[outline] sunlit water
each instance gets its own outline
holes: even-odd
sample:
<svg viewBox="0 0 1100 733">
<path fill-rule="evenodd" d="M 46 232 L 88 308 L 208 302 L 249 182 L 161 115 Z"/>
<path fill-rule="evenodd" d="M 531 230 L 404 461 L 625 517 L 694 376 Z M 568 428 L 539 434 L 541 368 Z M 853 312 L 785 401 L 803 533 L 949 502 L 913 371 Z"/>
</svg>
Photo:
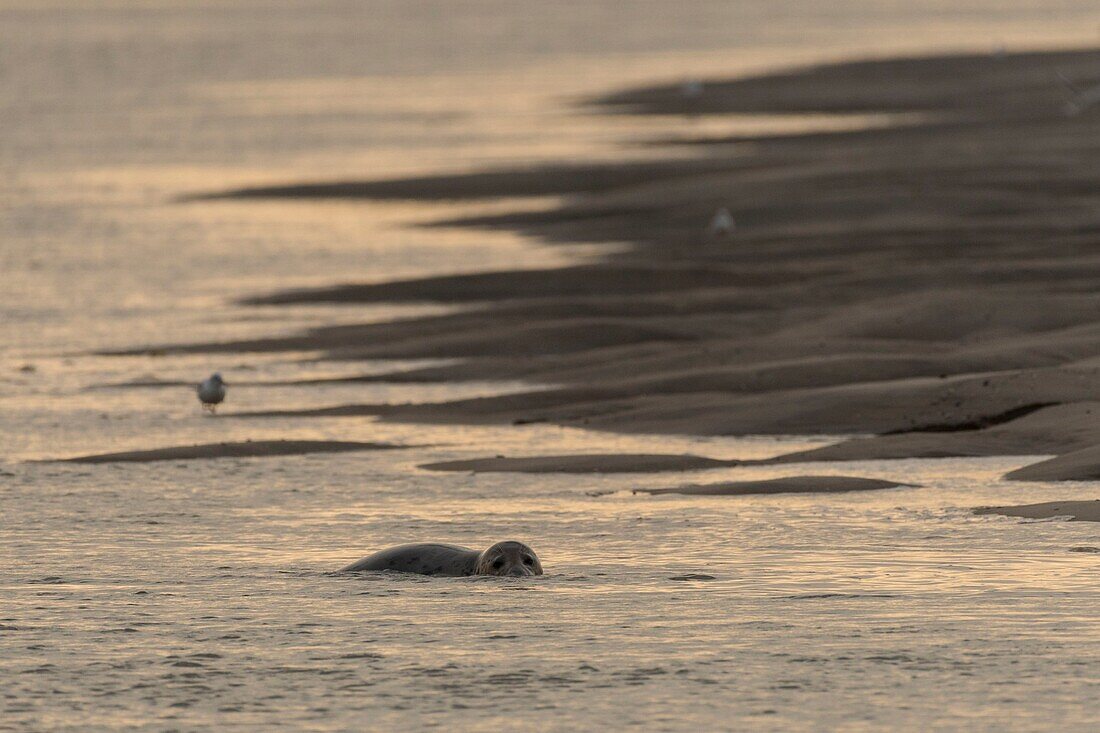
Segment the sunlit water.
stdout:
<svg viewBox="0 0 1100 733">
<path fill-rule="evenodd" d="M 894 478 L 923 487 L 832 496 L 689 497 L 633 495 L 631 488 L 782 475 L 793 468 L 601 477 L 447 474 L 419 470 L 421 463 L 473 456 L 576 452 L 689 452 L 718 457 L 761 457 L 807 446 L 817 439 L 707 439 L 619 436 L 543 426 L 466 428 L 384 424 L 365 419 L 243 420 L 233 411 L 446 399 L 524 388 L 516 384 L 271 386 L 263 383 L 410 367 L 411 363 L 326 364 L 300 354 L 111 358 L 86 355 L 102 348 L 287 333 L 308 325 L 383 319 L 441 311 L 435 306 L 244 308 L 233 297 L 281 287 L 571 262 L 595 254 L 586 248 L 546 248 L 507 233 L 419 229 L 415 224 L 474 211 L 474 206 L 380 203 L 176 203 L 179 195 L 241 185 L 395 175 L 529 161 L 651 155 L 648 138 L 803 122 L 719 119 L 637 121 L 577 112 L 569 100 L 633 83 L 693 78 L 847 53 L 1096 41 L 1100 19 L 1091 3 L 911 3 L 641 2 L 184 2 L 124 0 L 108 3 L 0 0 L 0 275 L 0 729 L 317 729 L 576 730 L 643 726 L 652 730 L 1093 729 L 1100 657 L 1098 566 L 1096 525 L 971 516 L 973 505 L 1095 497 L 1094 484 L 1063 486 L 1002 482 L 1000 475 L 1032 458 L 887 462 L 797 467 L 799 471 Z M 439 540 L 479 547 L 506 537 L 530 542 L 549 574 L 536 580 L 347 577 L 329 572 L 377 548 L 408 541 Z M 426 445 L 402 451 L 255 459 L 91 466 L 31 462 L 37 459 L 205 442 L 292 437 Z M 217 368 L 234 384 L 221 418 L 205 418 L 187 388 L 102 389 L 131 379 L 197 380 Z"/>
</svg>

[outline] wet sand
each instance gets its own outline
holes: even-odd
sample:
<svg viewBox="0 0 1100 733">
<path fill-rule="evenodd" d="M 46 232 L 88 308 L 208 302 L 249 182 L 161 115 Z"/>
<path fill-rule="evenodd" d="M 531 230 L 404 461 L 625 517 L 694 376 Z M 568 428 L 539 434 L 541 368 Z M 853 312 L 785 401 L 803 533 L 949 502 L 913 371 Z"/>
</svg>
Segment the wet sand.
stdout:
<svg viewBox="0 0 1100 733">
<path fill-rule="evenodd" d="M 915 486 L 914 485 L 882 480 L 858 477 L 840 476 L 792 476 L 765 480 L 728 482 L 709 484 L 690 484 L 672 488 L 636 489 L 633 493 L 646 493 L 654 495 L 677 494 L 708 496 L 735 496 L 765 494 L 798 493 L 836 493 L 856 491 L 867 491 Z"/>
<path fill-rule="evenodd" d="M 822 447 L 783 455 L 772 460 L 778 463 L 789 463 L 809 461 L 836 461 L 920 458 L 975 457 L 1001 455 L 1043 455 L 1075 450 L 1100 443 L 1100 404 L 1091 401 L 1037 408 L 987 428 L 941 426 L 929 429 L 853 439 Z"/>
<path fill-rule="evenodd" d="M 475 306 L 454 313 L 382 323 L 321 327 L 285 337 L 152 348 L 198 353 L 232 351 L 320 351 L 329 359 L 445 358 L 460 362 L 371 378 L 396 382 L 516 379 L 553 385 L 550 389 L 432 404 L 319 406 L 315 409 L 252 413 L 256 416 L 379 416 L 384 420 L 466 424 L 555 424 L 618 432 L 708 435 L 811 434 L 874 435 L 779 459 L 784 462 L 922 457 L 1059 454 L 1100 443 L 1091 415 L 1100 373 L 1100 320 L 1093 295 L 1100 283 L 1100 211 L 1092 204 L 1100 183 L 1100 113 L 1070 108 L 1064 78 L 1082 87 L 1100 83 L 1100 52 L 1090 50 L 862 61 L 799 69 L 751 78 L 705 82 L 703 95 L 686 99 L 677 86 L 630 90 L 586 103 L 599 111 L 634 115 L 872 113 L 904 114 L 898 125 L 849 131 L 687 142 L 698 158 L 531 168 L 381 181 L 304 182 L 206 195 L 236 199 L 470 199 L 561 194 L 557 208 L 442 222 L 446 226 L 515 229 L 550 245 L 586 242 L 630 243 L 594 263 L 552 270 L 490 272 L 381 283 L 358 283 L 245 297 L 247 304 L 435 302 Z M 608 470 L 597 460 L 546 459 L 465 464 L 455 470 Z M 724 237 L 706 231 L 711 215 L 722 206 L 732 211 L 737 227 Z"/>
<path fill-rule="evenodd" d="M 466 471 L 476 473 L 506 472 L 535 474 L 542 473 L 642 473 L 695 470 L 735 466 L 742 462 L 734 460 L 722 460 L 691 455 L 634 454 L 582 454 L 576 455 L 540 456 L 508 458 L 503 456 L 425 464 L 419 468 L 436 471 Z"/>
<path fill-rule="evenodd" d="M 639 473 L 715 469 L 737 466 L 760 466 L 817 462 L 859 461 L 914 458 L 949 458 L 1057 454 L 1071 451 L 1068 455 L 1011 472 L 1005 478 L 1021 480 L 1100 480 L 1100 454 L 1090 448 L 1100 443 L 1100 403 L 1086 401 L 1061 405 L 1029 405 L 974 423 L 930 425 L 917 429 L 840 441 L 832 444 L 761 459 L 722 459 L 693 455 L 637 454 L 592 454 L 509 457 L 502 455 L 421 465 L 425 469 L 439 471 L 542 473 Z M 312 410 L 237 413 L 244 417 L 275 417 L 296 416 L 357 417 L 386 414 L 389 408 L 381 405 L 346 405 Z"/>
<path fill-rule="evenodd" d="M 1006 475 L 1007 479 L 1027 481 L 1089 481 L 1100 480 L 1100 445 L 1093 446 L 1061 455 L 1055 458 L 1021 468 Z"/>
<path fill-rule="evenodd" d="M 232 442 L 161 448 L 157 449 L 109 453 L 58 459 L 58 462 L 99 464 L 104 463 L 140 463 L 157 461 L 279 456 L 299 455 L 313 453 L 331 453 L 401 449 L 409 446 L 362 442 L 295 440 L 266 440 L 260 441 Z"/>
<path fill-rule="evenodd" d="M 1058 517 L 1070 517 L 1070 521 L 1079 521 L 1100 522 L 1100 499 L 1090 501 L 1071 501 L 1049 502 L 1026 505 L 1014 506 L 983 507 L 974 510 L 974 514 L 983 515 L 994 514 L 1032 519 L 1046 519 Z M 1074 551 L 1086 551 L 1076 547 Z"/>
</svg>

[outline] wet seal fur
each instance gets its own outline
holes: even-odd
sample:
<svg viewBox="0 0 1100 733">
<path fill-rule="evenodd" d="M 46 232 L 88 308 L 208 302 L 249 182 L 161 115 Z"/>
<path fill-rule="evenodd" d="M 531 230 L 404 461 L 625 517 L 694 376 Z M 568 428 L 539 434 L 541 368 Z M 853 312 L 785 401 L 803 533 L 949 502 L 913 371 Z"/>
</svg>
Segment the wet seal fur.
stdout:
<svg viewBox="0 0 1100 733">
<path fill-rule="evenodd" d="M 482 552 L 454 545 L 434 543 L 409 544 L 395 547 L 375 553 L 343 568 L 340 572 L 379 571 L 389 571 L 453 577 L 480 575 L 519 577 L 542 575 L 543 571 L 539 558 L 528 545 L 516 541 L 505 541 L 494 544 Z"/>
</svg>

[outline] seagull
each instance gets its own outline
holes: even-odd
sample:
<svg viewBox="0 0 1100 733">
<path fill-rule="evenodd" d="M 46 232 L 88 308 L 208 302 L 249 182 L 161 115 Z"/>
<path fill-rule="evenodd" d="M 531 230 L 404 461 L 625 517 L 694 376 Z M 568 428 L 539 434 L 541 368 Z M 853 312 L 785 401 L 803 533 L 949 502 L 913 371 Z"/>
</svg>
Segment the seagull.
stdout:
<svg viewBox="0 0 1100 733">
<path fill-rule="evenodd" d="M 198 398 L 204 409 L 214 415 L 217 405 L 224 401 L 226 394 L 227 385 L 224 381 L 219 373 L 214 373 L 208 378 L 197 385 L 197 392 Z"/>
<path fill-rule="evenodd" d="M 729 235 L 735 227 L 735 222 L 728 208 L 723 207 L 718 210 L 712 218 L 708 227 L 708 234 L 721 237 Z"/>
</svg>

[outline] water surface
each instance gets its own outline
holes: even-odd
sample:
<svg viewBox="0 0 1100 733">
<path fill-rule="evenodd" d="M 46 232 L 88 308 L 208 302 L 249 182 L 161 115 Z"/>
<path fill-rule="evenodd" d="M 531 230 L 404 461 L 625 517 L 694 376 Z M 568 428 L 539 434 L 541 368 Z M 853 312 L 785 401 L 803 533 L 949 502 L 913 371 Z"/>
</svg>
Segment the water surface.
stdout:
<svg viewBox="0 0 1100 733">
<path fill-rule="evenodd" d="M 818 439 L 715 439 L 620 436 L 541 426 L 474 428 L 380 424 L 367 419 L 233 420 L 231 412 L 362 402 L 439 400 L 524 388 L 517 384 L 264 386 L 272 382 L 411 367 L 411 363 L 323 363 L 296 354 L 113 358 L 88 355 L 100 349 L 288 333 L 309 325 L 388 319 L 442 310 L 436 306 L 245 308 L 233 299 L 278 288 L 575 262 L 598 250 L 541 246 L 510 233 L 419 228 L 416 224 L 517 204 L 179 202 L 187 193 L 306 180 L 361 179 L 519 163 L 653 155 L 646 140 L 764 126 L 843 125 L 846 120 L 631 119 L 603 117 L 571 106 L 578 98 L 636 83 L 714 76 L 814 59 L 904 51 L 1096 42 L 1100 23 L 1093 3 L 956 3 L 636 2 L 231 2 L 0 0 L 0 221 L 0 375 L 0 660 L 0 728 L 27 729 L 586 729 L 642 725 L 652 730 L 1090 729 L 1098 683 L 1097 554 L 1078 550 L 1100 545 L 1095 525 L 970 516 L 970 506 L 1091 497 L 1095 487 L 1005 483 L 998 476 L 1033 459 L 902 461 L 797 469 L 890 478 L 924 487 L 835 496 L 691 497 L 632 495 L 631 488 L 782 475 L 778 468 L 733 469 L 683 475 L 580 477 L 430 473 L 420 463 L 488 455 L 569 452 L 689 452 L 718 457 L 760 457 L 805 447 Z M 329 572 L 384 545 L 432 539 L 480 547 L 505 537 L 526 540 L 538 550 L 549 575 L 532 581 L 339 575 Z M 96 466 L 33 463 L 36 459 L 194 443 L 270 438 L 386 441 L 430 446 L 395 452 Z M 205 418 L 188 388 L 102 389 L 102 385 L 144 378 L 195 381 L 216 368 L 234 384 L 222 418 Z"/>
</svg>

